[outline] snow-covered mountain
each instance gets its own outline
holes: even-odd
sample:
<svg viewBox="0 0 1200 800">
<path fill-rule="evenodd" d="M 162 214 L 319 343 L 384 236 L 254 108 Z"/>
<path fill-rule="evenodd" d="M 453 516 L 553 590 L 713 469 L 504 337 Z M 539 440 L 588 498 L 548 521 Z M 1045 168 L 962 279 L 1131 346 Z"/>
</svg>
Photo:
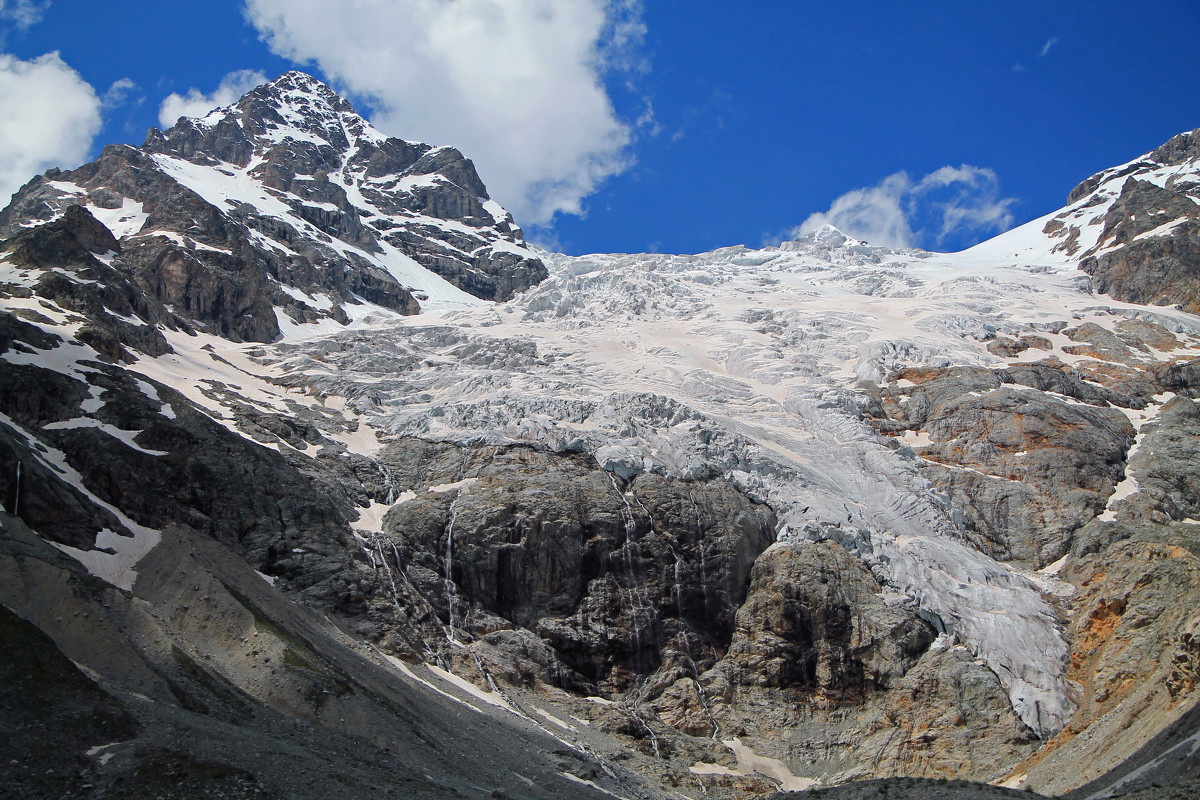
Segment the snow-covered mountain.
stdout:
<svg viewBox="0 0 1200 800">
<path fill-rule="evenodd" d="M 292 72 L 229 107 L 148 136 L 143 148 L 111 147 L 93 164 L 32 180 L 1 215 L 0 439 L 5 605 L 75 662 L 125 708 L 140 742 L 167 723 L 122 698 L 134 692 L 180 710 L 169 724 L 190 731 L 210 724 L 199 703 L 263 747 L 291 736 L 240 721 L 230 697 L 426 765 L 423 781 L 469 795 L 554 789 L 564 779 L 580 794 L 735 796 L 889 775 L 964 777 L 1063 792 L 1093 779 L 1175 724 L 1195 702 L 1200 494 L 1200 318 L 1197 312 L 1196 133 L 1080 184 L 1064 209 L 956 255 L 872 247 L 827 228 L 776 248 L 732 247 L 694 256 L 535 254 L 459 152 L 382 137 L 319 81 Z M 394 703 L 451 702 L 477 709 L 451 745 L 399 745 L 422 727 L 380 723 Z M 505 750 L 474 783 L 428 753 L 514 735 L 542 754 L 527 764 Z M 150 756 L 86 757 L 96 787 Z M 98 626 L 62 622 L 63 586 L 75 584 L 74 607 L 104 618 Z M 107 660 L 94 638 L 121 640 L 125 662 Z"/>
<path fill-rule="evenodd" d="M 141 288 L 186 320 L 229 338 L 271 342 L 289 325 L 328 319 L 335 327 L 378 309 L 414 314 L 419 303 L 429 310 L 508 298 L 545 277 L 545 269 L 525 244 L 510 215 L 489 198 L 470 161 L 454 149 L 392 139 L 379 133 L 326 85 L 294 71 L 245 95 L 238 103 L 196 120 L 184 118 L 164 134 L 152 128 L 142 148 L 107 147 L 99 160 L 69 173 L 50 172 L 23 188 L 0 219 L 0 233 L 9 236 L 33 222 L 50 222 L 70 206 L 83 206 L 122 242 L 118 258 L 141 282 Z"/>
</svg>

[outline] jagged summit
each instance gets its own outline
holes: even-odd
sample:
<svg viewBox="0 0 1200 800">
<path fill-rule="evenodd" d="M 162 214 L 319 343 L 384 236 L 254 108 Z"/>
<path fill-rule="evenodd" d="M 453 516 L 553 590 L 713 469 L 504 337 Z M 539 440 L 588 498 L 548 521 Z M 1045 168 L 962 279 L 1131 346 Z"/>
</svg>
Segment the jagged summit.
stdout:
<svg viewBox="0 0 1200 800">
<path fill-rule="evenodd" d="M 1093 289 L 1124 301 L 1162 305 L 1177 305 L 1191 313 L 1200 313 L 1200 129 L 1181 133 L 1163 145 L 1123 165 L 1101 171 L 1080 183 L 1068 195 L 1068 206 L 1045 221 L 1041 231 L 1055 241 L 1053 250 L 1068 259 L 1077 260 L 1080 268 L 1091 276 Z"/>
<path fill-rule="evenodd" d="M 205 165 L 222 161 L 242 167 L 258 166 L 258 173 L 266 175 L 274 168 L 304 167 L 316 172 L 342 171 L 343 184 L 355 178 L 371 183 L 377 194 L 366 202 L 379 201 L 378 189 L 396 189 L 402 179 L 407 179 L 406 190 L 419 186 L 418 177 L 428 176 L 428 184 L 451 184 L 464 194 L 458 203 L 426 204 L 433 217 L 458 220 L 475 227 L 498 226 L 519 240 L 522 235 L 510 216 L 489 200 L 486 188 L 471 163 L 458 149 L 387 137 L 376 129 L 329 86 L 304 72 L 292 71 L 249 92 L 235 104 L 214 110 L 200 118 L 182 117 L 166 132 L 151 128 L 142 149 L 177 156 Z"/>
<path fill-rule="evenodd" d="M 232 105 L 215 109 L 201 118 L 180 117 L 174 126 L 164 132 L 152 127 L 143 145 L 144 149 L 159 152 L 170 152 L 188 158 L 203 157 L 246 166 L 253 156 L 290 137 L 326 145 L 343 154 L 362 138 L 376 143 L 387 139 L 355 111 L 351 104 L 322 82 L 303 72 L 291 71 L 276 79 L 253 89 Z"/>
<path fill-rule="evenodd" d="M 198 119 L 182 118 L 165 133 L 152 129 L 142 149 L 204 165 L 232 164 L 277 193 L 303 217 L 317 217 L 325 232 L 373 252 L 381 252 L 381 239 L 474 296 L 503 300 L 544 278 L 546 272 L 523 244 L 523 235 L 509 214 L 490 198 L 471 161 L 456 149 L 385 137 L 328 86 L 303 72 L 292 71 L 247 93 L 239 102 Z M 323 204 L 323 214 L 296 203 L 293 198 Z"/>
<path fill-rule="evenodd" d="M 489 197 L 471 162 L 455 149 L 385 137 L 328 86 L 302 72 L 291 72 L 198 119 L 182 118 L 167 131 L 151 130 L 141 148 L 109 146 L 98 160 L 70 172 L 51 171 L 27 184 L 0 215 L 0 237 L 58 218 L 71 206 L 83 206 L 122 243 L 114 266 L 132 276 L 150 296 L 174 310 L 178 325 L 192 325 L 234 340 L 272 341 L 286 331 L 309 336 L 307 325 L 343 325 L 372 313 L 416 314 L 419 303 L 435 309 L 506 299 L 545 278 L 546 269 L 525 243 L 511 216 Z"/>
<path fill-rule="evenodd" d="M 815 229 L 799 235 L 794 238 L 792 242 L 824 245 L 829 247 L 852 246 L 866 246 L 867 242 L 849 236 L 832 224 L 826 223 Z"/>
</svg>

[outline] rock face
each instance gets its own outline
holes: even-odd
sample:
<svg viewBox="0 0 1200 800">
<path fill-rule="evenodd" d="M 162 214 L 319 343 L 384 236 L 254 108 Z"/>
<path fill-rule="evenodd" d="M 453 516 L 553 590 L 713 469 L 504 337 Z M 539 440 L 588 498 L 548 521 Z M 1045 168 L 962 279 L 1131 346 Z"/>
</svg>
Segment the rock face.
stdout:
<svg viewBox="0 0 1200 800">
<path fill-rule="evenodd" d="M 694 673 L 726 650 L 754 559 L 774 537 L 772 512 L 720 482 L 684 483 L 646 474 L 626 484 L 585 458 L 551 456 L 524 449 L 450 449 L 407 440 L 383 453 L 394 479 L 417 496 L 391 508 L 382 527 L 403 580 L 435 609 L 447 639 L 504 639 L 512 629 L 531 631 L 549 646 L 555 660 L 542 674 L 543 681 L 594 694 L 626 691 L 669 661 L 689 664 Z M 419 475 L 411 472 L 413 464 L 424 465 Z"/>
<path fill-rule="evenodd" d="M 836 544 L 826 543 L 774 548 L 756 563 L 749 598 L 739 611 L 738 625 L 728 660 L 733 679 L 743 685 L 784 688 L 807 692 L 817 702 L 836 706 L 893 686 L 928 648 L 938 634 L 933 626 L 911 614 L 889 608 L 878 597 L 879 585 L 861 563 Z"/>
<path fill-rule="evenodd" d="M 1080 257 L 1079 268 L 1091 275 L 1094 289 L 1120 300 L 1157 305 L 1177 305 L 1192 313 L 1200 313 L 1200 224 L 1195 216 L 1200 198 L 1200 185 L 1195 168 L 1200 156 L 1200 129 L 1179 134 L 1161 147 L 1128 164 L 1098 173 L 1077 186 L 1069 195 L 1069 207 L 1047 224 L 1045 232 L 1064 239 L 1059 247 Z"/>
<path fill-rule="evenodd" d="M 1050 792 L 1060 792 L 1085 780 L 1096 779 L 1088 794 L 1116 797 L 1152 782 L 1164 785 L 1178 779 L 1197 778 L 1195 768 L 1177 770 L 1172 760 L 1157 767 L 1151 762 L 1168 748 L 1151 746 L 1154 733 L 1171 727 L 1175 743 L 1195 734 L 1195 687 L 1200 668 L 1200 614 L 1196 613 L 1200 579 L 1200 525 L 1196 524 L 1197 447 L 1200 443 L 1200 413 L 1194 400 L 1179 396 L 1162 405 L 1154 419 L 1142 425 L 1140 440 L 1127 466 L 1129 492 L 1120 492 L 1104 514 L 1079 530 L 1065 577 L 1081 588 L 1071 599 L 1072 673 L 1084 691 L 1075 722 L 1049 745 L 1049 752 L 1030 765 L 1029 774 Z M 1081 769 L 1079 765 L 1101 763 L 1114 766 L 1126 760 L 1113 778 L 1099 779 L 1099 770 Z"/>
<path fill-rule="evenodd" d="M 1035 364 L 1003 371 L 957 368 L 936 372 L 909 370 L 896 376 L 916 386 L 885 395 L 885 407 L 908 428 L 926 433 L 931 441 L 917 451 L 929 463 L 921 468 L 965 515 L 968 529 L 981 549 L 1000 560 L 1026 562 L 1039 569 L 1065 555 L 1073 532 L 1102 511 L 1111 492 L 1124 475 L 1124 456 L 1136 434 L 1126 415 L 1108 406 L 1103 392 L 1053 366 Z M 1063 389 L 1087 400 L 1071 402 L 1018 384 L 1023 383 Z"/>
<path fill-rule="evenodd" d="M 1037 737 L 1016 717 L 996 676 L 975 662 L 966 649 L 939 639 L 934 625 L 913 612 L 885 604 L 879 584 L 857 559 L 833 542 L 773 545 L 755 564 L 747 599 L 742 606 L 728 654 L 703 678 L 708 713 L 721 724 L 721 731 L 767 739 L 776 730 L 774 752 L 791 763 L 802 763 L 819 776 L 932 775 L 995 778 L 997 765 L 1020 758 L 1037 747 Z M 869 771 L 860 765 L 878 759 Z"/>
</svg>

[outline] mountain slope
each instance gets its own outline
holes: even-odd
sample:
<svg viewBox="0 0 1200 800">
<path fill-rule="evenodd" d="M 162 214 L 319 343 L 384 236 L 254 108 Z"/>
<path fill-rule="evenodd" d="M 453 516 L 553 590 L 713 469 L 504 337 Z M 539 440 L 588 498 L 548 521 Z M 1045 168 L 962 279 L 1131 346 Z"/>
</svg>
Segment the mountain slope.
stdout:
<svg viewBox="0 0 1200 800">
<path fill-rule="evenodd" d="M 1069 205 L 1045 224 L 1045 232 L 1061 240 L 1055 247 L 1074 257 L 1078 253 L 1080 268 L 1092 276 L 1094 289 L 1122 300 L 1159 305 L 1175 304 L 1192 313 L 1200 313 L 1200 273 L 1200 224 L 1197 207 L 1200 203 L 1200 130 L 1182 133 L 1161 147 L 1132 162 L 1098 173 L 1076 187 L 1068 197 Z"/>
<path fill-rule="evenodd" d="M 1099 261 L 1151 241 L 1166 249 L 1192 216 L 1190 134 L 1077 193 L 1069 207 L 958 255 L 885 250 L 824 231 L 763 251 L 734 247 L 694 256 L 530 254 L 456 152 L 377 137 L 329 89 L 293 72 L 229 108 L 149 136 L 144 149 L 109 148 L 96 164 L 29 183 L 0 218 L 9 235 L 0 262 L 0 445 L 5 537 L 69 574 L 31 601 L 12 590 L 3 603 L 110 685 L 126 686 L 138 658 L 172 681 L 225 686 L 248 705 L 354 737 L 388 728 L 394 693 L 437 704 L 446 692 L 501 713 L 404 753 L 409 765 L 535 726 L 536 777 L 510 749 L 483 770 L 499 788 L 580 778 L 624 797 L 656 795 L 632 773 L 687 796 L 736 797 L 854 779 L 902 775 L 1019 782 L 1053 793 L 1079 786 L 1131 755 L 1195 704 L 1197 563 L 1196 395 L 1200 392 L 1200 317 L 1165 304 L 1190 291 L 1186 256 L 1154 297 L 1124 294 Z M 71 655 L 91 635 L 39 610 L 80 579 L 145 611 L 190 660 L 170 667 L 143 652 L 120 664 Z M 1138 239 L 1075 216 L 1098 196 L 1114 221 L 1127 210 L 1113 181 L 1153 183 L 1169 167 L 1179 223 Z M 327 698 L 308 707 L 258 677 L 299 637 L 306 643 L 295 691 Z M 186 598 L 175 559 L 221 565 L 212 588 Z M 256 608 L 274 644 L 243 649 L 238 627 Z M 211 633 L 192 626 L 205 595 L 230 610 Z M 470 795 L 492 791 L 441 770 L 425 780 Z M 467 296 L 446 279 L 507 297 L 492 305 Z M 404 285 L 430 298 L 415 316 Z M 21 571 L 5 586 L 37 585 Z M 257 738 L 254 722 L 225 721 Z"/>
<path fill-rule="evenodd" d="M 74 205 L 89 209 L 117 238 L 116 261 L 146 295 L 170 307 L 182 320 L 236 341 L 271 341 L 290 325 L 325 319 L 335 326 L 376 310 L 415 314 L 419 304 L 471 304 L 475 298 L 504 299 L 546 277 L 544 268 L 528 249 L 508 214 L 489 198 L 471 163 L 455 150 L 383 137 L 326 86 L 301 73 L 290 73 L 198 121 L 184 118 L 165 134 L 152 129 L 142 148 L 110 146 L 97 161 L 68 173 L 49 172 L 20 190 L 0 219 L 0 235 L 11 236 L 34 221 L 47 222 Z"/>
</svg>

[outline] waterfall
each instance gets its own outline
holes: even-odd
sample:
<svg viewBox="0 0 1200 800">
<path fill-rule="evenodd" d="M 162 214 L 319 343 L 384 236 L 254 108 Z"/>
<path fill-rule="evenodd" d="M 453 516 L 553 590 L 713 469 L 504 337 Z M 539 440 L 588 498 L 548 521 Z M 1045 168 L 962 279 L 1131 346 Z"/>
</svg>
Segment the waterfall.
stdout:
<svg viewBox="0 0 1200 800">
<path fill-rule="evenodd" d="M 367 547 L 363 547 L 364 552 L 368 557 L 372 564 L 373 569 L 378 570 L 381 566 L 387 576 L 393 603 L 399 616 L 403 619 L 404 615 L 402 606 L 399 600 L 393 572 L 383 551 L 383 542 L 390 544 L 395 558 L 397 571 L 401 570 L 400 558 L 394 544 L 382 534 L 373 534 L 370 542 L 378 555 L 378 562 Z"/>
<path fill-rule="evenodd" d="M 448 608 L 448 622 L 447 637 L 451 643 L 458 644 L 454 634 L 455 629 L 454 625 L 456 586 L 453 580 L 452 568 L 453 562 L 453 530 L 457 513 L 457 504 L 462 495 L 461 488 L 450 506 L 450 516 L 446 531 L 446 541 L 444 553 L 444 584 Z"/>
<path fill-rule="evenodd" d="M 622 512 L 625 528 L 624 559 L 625 582 L 628 588 L 617 582 L 617 588 L 623 610 L 629 621 L 631 653 L 636 657 L 642 649 L 642 617 L 652 618 L 653 610 L 644 588 L 644 582 L 638 578 L 637 563 L 641 561 L 640 548 L 635 538 L 636 532 L 636 521 L 628 497 L 620 489 L 613 474 L 609 473 L 610 482 L 623 503 Z"/>
<path fill-rule="evenodd" d="M 386 505 L 394 505 L 399 494 L 395 479 L 389 467 L 381 461 L 376 461 L 375 463 L 382 477 L 387 488 Z"/>
<path fill-rule="evenodd" d="M 713 716 L 709 707 L 706 694 L 703 687 L 700 683 L 700 673 L 692 655 L 687 627 L 685 622 L 682 601 L 681 559 L 672 545 L 670 551 L 674 559 L 674 583 L 673 594 L 677 607 L 680 632 L 683 642 L 683 653 L 691 670 L 700 703 L 712 727 L 712 733 L 711 738 L 716 741 L 720 731 L 720 727 Z"/>
<path fill-rule="evenodd" d="M 701 587 L 703 595 L 706 620 L 711 619 L 711 605 L 706 563 L 706 544 L 704 534 L 700 507 L 689 493 L 689 499 L 695 515 L 696 527 L 697 545 L 700 557 L 700 567 Z"/>
<path fill-rule="evenodd" d="M 674 561 L 673 570 L 673 594 L 677 608 L 677 613 L 681 626 L 683 625 L 684 613 L 682 602 L 681 579 L 680 575 L 681 567 L 681 559 L 672 545 L 669 548 Z"/>
</svg>

